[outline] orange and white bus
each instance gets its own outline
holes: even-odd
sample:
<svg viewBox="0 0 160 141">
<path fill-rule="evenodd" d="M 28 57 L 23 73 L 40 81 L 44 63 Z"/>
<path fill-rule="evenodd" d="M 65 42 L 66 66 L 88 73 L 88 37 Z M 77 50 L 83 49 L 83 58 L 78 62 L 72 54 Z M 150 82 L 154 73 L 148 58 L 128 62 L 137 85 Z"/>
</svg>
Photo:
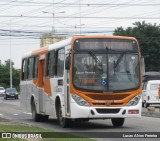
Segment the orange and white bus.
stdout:
<svg viewBox="0 0 160 141">
<path fill-rule="evenodd" d="M 126 117 L 140 117 L 141 115 L 142 100 L 141 95 L 142 91 L 141 62 L 140 50 L 136 39 L 132 37 L 112 36 L 76 36 L 71 38 L 52 44 L 47 47 L 44 47 L 34 51 L 29 52 L 24 55 L 22 60 L 21 77 L 20 87 L 21 91 L 21 105 L 27 112 L 31 112 L 32 116 L 35 121 L 46 120 L 49 118 L 57 118 L 62 127 L 67 127 L 71 121 L 79 120 L 86 121 L 93 119 L 111 119 L 113 126 L 122 126 Z"/>
</svg>

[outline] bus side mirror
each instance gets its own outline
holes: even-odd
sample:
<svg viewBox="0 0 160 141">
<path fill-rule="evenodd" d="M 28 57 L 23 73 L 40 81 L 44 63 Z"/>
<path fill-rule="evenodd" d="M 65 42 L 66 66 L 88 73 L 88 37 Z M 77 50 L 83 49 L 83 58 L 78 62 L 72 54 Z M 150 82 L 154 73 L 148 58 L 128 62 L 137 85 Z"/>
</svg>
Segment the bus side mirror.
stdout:
<svg viewBox="0 0 160 141">
<path fill-rule="evenodd" d="M 146 75 L 145 74 L 145 65 L 144 58 L 145 57 L 141 56 L 141 64 L 142 72 L 142 76 Z"/>
<path fill-rule="evenodd" d="M 65 69 L 68 70 L 70 69 L 70 56 L 67 56 L 65 62 Z"/>
</svg>

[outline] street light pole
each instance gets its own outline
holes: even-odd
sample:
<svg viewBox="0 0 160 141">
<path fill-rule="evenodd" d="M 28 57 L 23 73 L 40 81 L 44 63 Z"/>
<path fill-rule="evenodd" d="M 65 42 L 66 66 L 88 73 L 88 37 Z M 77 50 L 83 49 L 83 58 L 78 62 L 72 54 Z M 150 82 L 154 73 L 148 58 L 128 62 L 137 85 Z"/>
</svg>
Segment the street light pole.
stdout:
<svg viewBox="0 0 160 141">
<path fill-rule="evenodd" d="M 81 34 L 81 0 L 79 0 L 79 14 L 80 18 L 79 19 L 80 31 L 80 36 Z"/>
<path fill-rule="evenodd" d="M 52 36 L 54 36 L 55 30 L 55 13 L 54 0 L 53 1 L 53 12 L 52 10 L 53 19 L 52 32 Z"/>
<path fill-rule="evenodd" d="M 82 24 L 80 25 L 75 25 L 75 34 L 77 34 L 77 28 L 78 28 L 82 29 L 80 28 L 86 24 Z M 80 30 L 80 34 L 81 36 L 81 32 Z"/>
<path fill-rule="evenodd" d="M 65 11 L 57 12 L 55 13 L 54 11 L 52 12 L 42 11 L 42 13 L 45 13 L 52 14 L 53 18 L 52 33 L 53 36 L 55 32 L 55 14 L 62 13 L 65 13 Z"/>
<path fill-rule="evenodd" d="M 12 66 L 11 53 L 11 19 L 10 21 L 10 88 L 12 88 Z"/>
</svg>

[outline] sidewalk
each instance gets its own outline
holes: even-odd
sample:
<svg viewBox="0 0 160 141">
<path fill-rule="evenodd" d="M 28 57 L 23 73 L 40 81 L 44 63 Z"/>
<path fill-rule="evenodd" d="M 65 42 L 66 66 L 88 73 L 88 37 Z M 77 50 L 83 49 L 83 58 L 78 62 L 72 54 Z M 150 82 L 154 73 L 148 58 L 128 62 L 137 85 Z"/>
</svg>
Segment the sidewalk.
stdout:
<svg viewBox="0 0 160 141">
<path fill-rule="evenodd" d="M 142 111 L 142 116 L 153 117 L 160 118 L 160 108 L 149 107 L 147 108 L 143 108 Z"/>
</svg>

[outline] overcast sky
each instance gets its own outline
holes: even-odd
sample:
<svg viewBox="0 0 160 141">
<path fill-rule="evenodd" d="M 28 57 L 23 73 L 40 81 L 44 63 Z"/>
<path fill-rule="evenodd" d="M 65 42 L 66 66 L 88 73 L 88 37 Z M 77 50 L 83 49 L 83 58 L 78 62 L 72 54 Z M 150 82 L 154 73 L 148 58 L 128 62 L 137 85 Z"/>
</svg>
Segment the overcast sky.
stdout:
<svg viewBox="0 0 160 141">
<path fill-rule="evenodd" d="M 16 68 L 20 68 L 22 55 L 26 52 L 39 48 L 40 44 L 39 38 L 42 34 L 50 32 L 54 29 L 55 33 L 59 35 L 65 34 L 68 36 L 72 36 L 79 33 L 81 29 L 82 34 L 102 34 L 111 35 L 115 28 L 122 26 L 123 27 L 134 26 L 131 24 L 137 21 L 142 21 L 144 20 L 148 23 L 156 23 L 158 26 L 160 23 L 160 0 L 93 0 L 41 0 L 0 0 L 0 51 L 0 59 L 4 64 L 4 60 L 10 59 L 10 47 L 11 49 L 11 57 L 15 64 L 14 67 Z"/>
</svg>

